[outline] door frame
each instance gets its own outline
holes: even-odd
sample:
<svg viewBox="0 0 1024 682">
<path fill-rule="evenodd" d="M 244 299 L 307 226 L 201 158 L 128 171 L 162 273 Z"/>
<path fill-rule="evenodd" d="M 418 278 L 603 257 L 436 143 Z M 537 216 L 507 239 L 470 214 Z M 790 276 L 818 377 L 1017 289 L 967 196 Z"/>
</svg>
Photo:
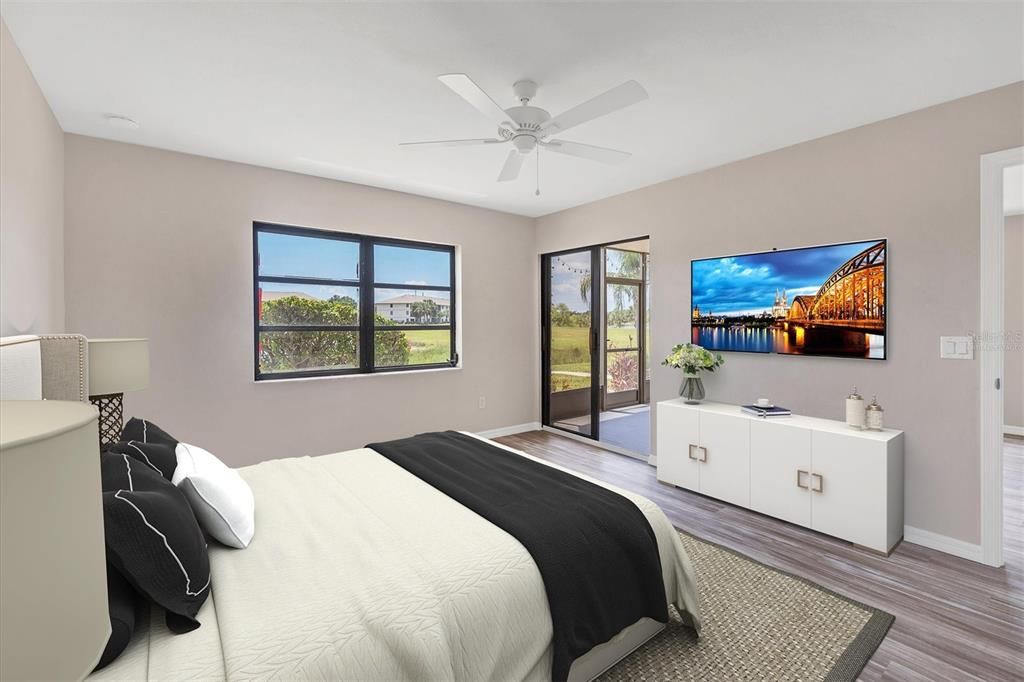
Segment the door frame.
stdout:
<svg viewBox="0 0 1024 682">
<path fill-rule="evenodd" d="M 599 324 L 602 296 L 601 269 L 601 247 L 594 245 L 562 250 L 541 255 L 541 372 L 542 408 L 541 425 L 563 432 L 598 441 L 600 436 L 600 410 L 603 387 L 600 383 Z M 551 394 L 551 359 L 550 355 L 551 305 L 551 288 L 550 265 L 552 258 L 573 253 L 590 252 L 591 268 L 590 324 L 589 337 L 591 375 L 590 388 L 590 434 L 575 433 L 554 424 L 550 418 Z"/>
<path fill-rule="evenodd" d="M 635 402 L 628 402 L 617 405 L 610 405 L 607 380 L 602 391 L 602 409 L 613 409 L 624 406 L 641 405 L 648 402 L 646 382 L 647 363 L 645 353 L 650 340 L 646 338 L 647 320 L 646 300 L 648 286 L 647 273 L 649 252 L 641 252 L 628 249 L 615 249 L 614 245 L 603 245 L 599 248 L 603 250 L 610 248 L 616 250 L 640 253 L 642 257 L 642 266 L 639 278 L 609 277 L 606 271 L 607 258 L 602 259 L 604 287 L 604 305 L 602 309 L 602 336 L 607 335 L 608 323 L 608 301 L 607 290 L 609 284 L 619 284 L 627 286 L 636 286 L 637 296 L 635 303 L 637 307 L 637 347 L 632 349 L 617 349 L 609 352 L 606 337 L 602 350 L 602 365 L 607 376 L 609 353 L 624 352 L 638 352 L 638 383 Z"/>
<path fill-rule="evenodd" d="M 595 244 L 563 249 L 541 254 L 540 269 L 541 280 L 540 295 L 541 319 L 540 329 L 541 367 L 541 413 L 540 420 L 543 428 L 600 443 L 600 416 L 604 394 L 603 359 L 604 353 L 600 343 L 602 336 L 599 325 L 603 323 L 604 276 L 603 249 L 614 245 L 650 239 L 649 235 L 645 235 Z M 591 434 L 579 434 L 553 425 L 549 420 L 550 405 L 550 258 L 588 250 L 591 252 L 591 299 L 590 303 L 591 323 L 590 336 L 591 358 Z"/>
<path fill-rule="evenodd" d="M 1004 392 L 1001 385 L 1004 365 L 1005 317 L 1004 304 L 1005 275 L 1004 271 L 1005 221 L 1003 198 L 1003 170 L 1024 163 L 1024 146 L 982 155 L 980 159 L 980 326 L 974 340 L 975 350 L 979 357 L 980 385 L 981 511 L 981 563 L 997 567 L 1003 565 L 1003 470 Z"/>
</svg>

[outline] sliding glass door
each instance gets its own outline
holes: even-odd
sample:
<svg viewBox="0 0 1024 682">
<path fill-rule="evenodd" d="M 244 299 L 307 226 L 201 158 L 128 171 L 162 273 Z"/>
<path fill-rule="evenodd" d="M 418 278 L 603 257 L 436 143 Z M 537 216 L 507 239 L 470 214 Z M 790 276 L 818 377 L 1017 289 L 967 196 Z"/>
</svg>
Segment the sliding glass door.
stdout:
<svg viewBox="0 0 1024 682">
<path fill-rule="evenodd" d="M 641 344 L 642 327 L 639 305 L 641 287 L 637 284 L 614 283 L 610 281 L 606 284 L 607 301 L 605 357 L 606 376 L 604 408 L 608 409 L 641 403 L 641 377 L 642 373 Z"/>
<path fill-rule="evenodd" d="M 593 247 L 579 250 L 543 255 L 542 260 L 542 308 L 543 424 L 576 434 L 598 439 L 601 386 L 600 378 L 599 320 L 602 265 L 600 247 Z"/>
<path fill-rule="evenodd" d="M 608 410 L 645 402 L 648 357 L 646 344 L 647 318 L 646 253 L 610 247 L 604 249 L 605 281 L 604 330 L 604 361 L 606 380 L 602 408 Z"/>
<path fill-rule="evenodd" d="M 647 237 L 542 255 L 542 422 L 545 426 L 616 445 L 627 451 L 646 455 L 649 451 L 649 426 L 645 408 L 649 400 L 649 262 Z"/>
</svg>

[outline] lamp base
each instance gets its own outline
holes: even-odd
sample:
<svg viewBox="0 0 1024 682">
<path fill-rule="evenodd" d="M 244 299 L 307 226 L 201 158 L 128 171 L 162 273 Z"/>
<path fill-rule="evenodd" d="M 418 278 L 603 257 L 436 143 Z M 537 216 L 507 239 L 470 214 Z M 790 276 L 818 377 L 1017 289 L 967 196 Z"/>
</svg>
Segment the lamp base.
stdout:
<svg viewBox="0 0 1024 682">
<path fill-rule="evenodd" d="M 123 427 L 123 393 L 116 393 L 112 394 L 89 396 L 89 401 L 99 409 L 99 444 L 101 452 L 109 445 L 120 440 Z"/>
</svg>

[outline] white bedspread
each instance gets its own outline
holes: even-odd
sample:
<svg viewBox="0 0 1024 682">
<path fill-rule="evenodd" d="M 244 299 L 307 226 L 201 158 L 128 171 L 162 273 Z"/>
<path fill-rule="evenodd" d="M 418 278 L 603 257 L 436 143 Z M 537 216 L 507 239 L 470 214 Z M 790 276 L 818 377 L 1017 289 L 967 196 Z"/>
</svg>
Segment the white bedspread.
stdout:
<svg viewBox="0 0 1024 682">
<path fill-rule="evenodd" d="M 248 549 L 238 550 L 210 544 L 214 596 L 200 614 L 202 628 L 178 637 L 166 632 L 159 611 L 118 660 L 89 679 L 213 679 L 248 680 L 253 678 L 395 680 L 538 680 L 550 679 L 550 618 L 542 579 L 528 552 L 511 536 L 370 449 L 361 449 L 324 456 L 274 460 L 239 470 L 257 498 L 257 534 Z M 607 485 L 636 503 L 650 521 L 659 545 L 667 599 L 700 623 L 694 572 L 674 529 L 657 506 L 647 499 Z"/>
</svg>

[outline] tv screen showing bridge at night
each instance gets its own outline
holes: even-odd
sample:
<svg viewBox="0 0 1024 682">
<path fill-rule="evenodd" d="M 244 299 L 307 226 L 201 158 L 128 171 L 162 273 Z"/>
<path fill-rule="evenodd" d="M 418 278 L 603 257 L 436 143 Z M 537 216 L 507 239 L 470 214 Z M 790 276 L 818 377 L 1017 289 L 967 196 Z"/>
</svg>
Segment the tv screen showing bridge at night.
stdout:
<svg viewBox="0 0 1024 682">
<path fill-rule="evenodd" d="M 836 356 L 884 359 L 886 330 L 886 239 L 691 261 L 691 303 L 692 342 L 712 350 Z"/>
</svg>

